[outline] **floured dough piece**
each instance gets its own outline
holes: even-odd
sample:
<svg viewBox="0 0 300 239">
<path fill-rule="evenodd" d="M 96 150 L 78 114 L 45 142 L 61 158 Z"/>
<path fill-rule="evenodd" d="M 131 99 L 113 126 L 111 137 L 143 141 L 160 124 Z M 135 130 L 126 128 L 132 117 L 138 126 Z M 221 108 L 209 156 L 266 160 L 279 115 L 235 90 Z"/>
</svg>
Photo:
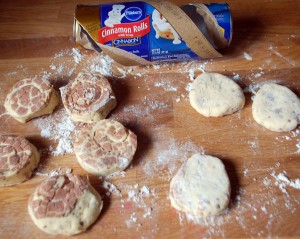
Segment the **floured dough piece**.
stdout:
<svg viewBox="0 0 300 239">
<path fill-rule="evenodd" d="M 193 108 L 198 112 L 203 115 L 207 117 L 218 117 L 231 114 L 243 108 L 245 103 L 245 98 L 242 89 L 234 81 L 227 77 L 223 75 L 216 73 L 203 73 L 197 77 L 191 85 L 191 89 L 189 94 L 190 102 Z"/>
<path fill-rule="evenodd" d="M 95 175 L 106 176 L 115 172 L 124 170 L 131 162 L 137 147 L 137 138 L 135 134 L 126 128 L 120 123 L 116 121 L 105 119 L 93 124 L 89 124 L 79 132 L 74 141 L 74 150 L 80 165 L 88 172 Z"/>
<path fill-rule="evenodd" d="M 51 114 L 59 102 L 57 94 L 53 87 L 47 80 L 40 78 L 36 77 L 31 79 L 27 78 L 20 81 L 15 84 L 10 90 L 6 98 L 4 106 L 11 116 L 17 120 L 23 123 L 37 117 L 47 114 Z"/>
<path fill-rule="evenodd" d="M 38 186 L 30 197 L 28 203 L 28 210 L 31 217 L 36 226 L 45 232 L 51 234 L 56 234 L 73 235 L 85 231 L 92 224 L 96 221 L 102 209 L 103 203 L 97 191 L 92 187 L 87 179 L 79 175 L 67 174 L 65 175 L 58 175 L 50 178 L 43 182 Z"/>
<path fill-rule="evenodd" d="M 74 81 L 69 83 L 67 86 L 61 88 L 62 101 L 66 109 L 72 120 L 81 122 L 90 123 L 98 121 L 106 118 L 110 111 L 115 108 L 117 103 L 115 96 L 113 92 L 110 84 L 106 78 L 102 76 L 85 73 L 80 73 Z"/>
<path fill-rule="evenodd" d="M 289 131 L 295 129 L 300 122 L 300 101 L 298 97 L 291 90 L 286 87 L 271 83 L 262 86 L 257 93 L 254 98 L 252 108 L 252 113 L 254 118 L 257 123 L 272 131 L 281 132 L 285 131 Z"/>
<path fill-rule="evenodd" d="M 9 186 L 17 184 L 29 179 L 31 176 L 33 171 L 37 166 L 39 162 L 40 156 L 35 146 L 28 142 L 25 138 L 16 136 L 6 136 L 0 135 L 0 186 Z"/>
<path fill-rule="evenodd" d="M 228 205 L 230 198 L 230 183 L 223 164 L 218 158 L 206 155 L 195 154 L 183 164 L 171 181 L 170 188 L 170 198 L 172 206 L 178 210 L 199 218 L 203 218 L 215 215 L 224 210 Z"/>
</svg>

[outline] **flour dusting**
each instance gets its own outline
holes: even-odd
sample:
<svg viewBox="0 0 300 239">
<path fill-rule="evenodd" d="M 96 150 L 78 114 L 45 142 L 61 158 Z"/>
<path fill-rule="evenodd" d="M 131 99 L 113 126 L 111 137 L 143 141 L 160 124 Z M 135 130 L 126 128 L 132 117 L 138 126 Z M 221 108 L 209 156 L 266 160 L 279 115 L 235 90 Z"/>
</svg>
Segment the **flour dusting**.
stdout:
<svg viewBox="0 0 300 239">
<path fill-rule="evenodd" d="M 244 52 L 243 55 L 246 60 L 251 61 L 253 60 L 252 56 L 251 56 L 246 52 Z"/>
<path fill-rule="evenodd" d="M 56 111 L 50 115 L 41 117 L 33 120 L 35 126 L 40 129 L 41 136 L 55 141 L 59 143 L 54 150 L 52 146 L 48 150 L 55 156 L 57 156 L 65 154 L 69 154 L 73 153 L 72 138 L 72 133 L 75 129 L 75 125 L 66 112 L 63 108 Z"/>
</svg>

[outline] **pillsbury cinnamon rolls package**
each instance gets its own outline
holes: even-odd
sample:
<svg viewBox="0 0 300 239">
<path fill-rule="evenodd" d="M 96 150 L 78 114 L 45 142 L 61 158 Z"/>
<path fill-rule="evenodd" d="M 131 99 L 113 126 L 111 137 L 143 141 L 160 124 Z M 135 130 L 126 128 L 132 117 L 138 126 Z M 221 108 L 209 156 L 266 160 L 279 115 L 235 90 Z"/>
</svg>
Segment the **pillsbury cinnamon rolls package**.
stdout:
<svg viewBox="0 0 300 239">
<path fill-rule="evenodd" d="M 93 5 L 78 5 L 75 12 L 74 27 L 74 38 L 77 45 L 87 49 L 98 51 L 102 51 L 118 62 L 124 65 L 145 65 L 160 62 L 172 62 L 197 59 L 205 59 L 222 57 L 218 50 L 228 47 L 231 41 L 232 33 L 232 21 L 229 7 L 226 3 L 212 4 L 205 4 L 197 3 L 184 5 L 179 7 L 170 2 L 153 0 L 147 0 L 145 1 L 116 3 Z"/>
</svg>

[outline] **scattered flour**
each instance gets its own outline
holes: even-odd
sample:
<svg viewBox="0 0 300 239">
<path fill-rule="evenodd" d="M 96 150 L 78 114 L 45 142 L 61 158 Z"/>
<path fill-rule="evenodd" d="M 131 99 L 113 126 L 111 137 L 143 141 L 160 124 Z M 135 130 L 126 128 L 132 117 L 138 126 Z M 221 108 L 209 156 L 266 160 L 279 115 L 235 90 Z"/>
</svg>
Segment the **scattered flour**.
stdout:
<svg viewBox="0 0 300 239">
<path fill-rule="evenodd" d="M 253 59 L 248 53 L 244 52 L 243 55 L 244 58 L 249 61 L 252 61 Z"/>
<path fill-rule="evenodd" d="M 186 91 L 189 92 L 190 92 L 192 87 L 192 83 L 188 83 L 185 88 Z"/>
<path fill-rule="evenodd" d="M 156 87 L 161 87 L 166 91 L 168 92 L 177 91 L 177 87 L 174 87 L 170 80 L 167 80 L 165 79 L 163 77 L 161 82 L 157 82 L 153 85 Z"/>
<path fill-rule="evenodd" d="M 125 222 L 128 228 L 132 227 L 133 224 L 137 222 L 137 220 L 138 220 L 136 216 L 136 212 L 134 212 L 129 216 L 131 217 L 127 220 Z"/>
<path fill-rule="evenodd" d="M 100 63 L 95 63 L 90 66 L 90 72 L 95 74 L 96 73 L 106 76 L 111 76 L 113 75 L 112 70 L 112 64 L 113 60 L 108 56 L 100 57 L 99 57 L 98 61 L 96 59 L 96 62 L 98 62 Z"/>
<path fill-rule="evenodd" d="M 167 145 L 162 145 L 160 141 L 154 146 L 155 150 L 154 155 L 152 160 L 148 160 L 145 164 L 143 168 L 144 172 L 150 177 L 152 177 L 159 174 L 162 179 L 170 180 L 182 162 L 186 160 L 190 156 L 194 153 L 200 153 L 204 154 L 204 150 L 201 146 L 197 146 L 190 141 L 183 143 L 177 142 L 173 139 L 170 139 Z"/>
<path fill-rule="evenodd" d="M 75 129 L 75 125 L 66 112 L 64 108 L 55 111 L 53 114 L 35 119 L 33 121 L 35 126 L 39 128 L 41 132 L 40 132 L 42 137 L 58 142 L 57 146 L 53 151 L 53 147 L 49 147 L 49 151 L 55 156 L 59 156 L 60 155 L 73 153 L 72 140 L 72 133 Z"/>
<path fill-rule="evenodd" d="M 237 81 L 241 79 L 239 74 L 234 74 L 236 75 L 233 75 L 232 79 L 235 81 Z"/>
<path fill-rule="evenodd" d="M 206 72 L 206 66 L 208 63 L 208 61 L 205 61 L 205 62 L 192 68 L 188 70 L 189 78 L 191 81 L 195 80 L 196 76 L 195 78 L 195 72 L 197 71 L 201 71 L 202 73 Z"/>
<path fill-rule="evenodd" d="M 136 208 L 135 208 L 130 217 L 130 218 L 125 221 L 125 223 L 129 228 L 138 221 L 141 221 L 150 218 L 152 218 L 153 208 L 159 209 L 159 205 L 158 207 L 157 202 L 158 197 L 154 189 L 150 189 L 146 184 L 141 187 L 137 184 L 132 185 L 121 183 L 119 187 L 123 192 L 124 190 L 126 195 L 127 193 L 127 198 L 125 198 L 121 199 L 121 204 L 122 202 L 121 208 L 127 210 L 128 210 L 125 205 L 130 202 L 133 202 Z M 143 224 L 139 224 L 140 227 Z"/>
<path fill-rule="evenodd" d="M 271 178 L 266 176 L 261 180 L 256 180 L 260 191 L 255 195 L 240 188 L 234 201 L 234 206 L 227 212 L 217 217 L 200 220 L 190 215 L 179 214 L 179 221 L 183 224 L 185 219 L 205 227 L 203 237 L 225 237 L 224 225 L 238 223 L 248 236 L 257 237 L 271 235 L 273 223 L 284 223 L 284 219 L 277 207 L 281 202 L 278 198 Z M 147 69 L 165 71 L 172 69 L 188 74 L 191 81 L 194 80 L 196 71 L 205 72 L 208 61 L 201 64 L 193 62 L 184 62 L 177 65 L 171 64 L 154 65 L 150 67 L 145 67 L 144 71 L 136 72 L 135 68 L 114 67 L 113 60 L 109 57 L 101 54 L 86 62 L 85 58 L 78 49 L 63 50 L 54 55 L 54 59 L 60 58 L 67 55 L 72 57 L 76 64 L 69 65 L 52 63 L 49 67 L 51 72 L 43 72 L 48 78 L 54 73 L 60 76 L 64 75 L 71 76 L 76 70 L 79 65 L 86 71 L 123 79 L 129 74 L 139 77 L 147 73 Z M 122 183 L 114 184 L 108 181 L 108 177 L 103 182 L 103 188 L 107 190 L 106 196 L 116 195 L 120 198 L 122 209 L 131 216 L 125 221 L 127 227 L 141 227 L 143 220 L 154 218 L 154 212 L 159 212 L 160 205 L 155 188 L 151 189 L 148 185 L 130 185 Z M 183 142 L 177 142 L 171 138 L 168 143 L 154 142 L 151 160 L 145 160 L 142 170 L 148 178 L 158 177 L 163 180 L 169 181 L 182 162 L 192 154 L 197 152 L 204 153 L 203 147 L 194 145 L 192 141 Z M 71 143 L 72 133 L 75 129 L 75 125 L 67 115 L 63 108 L 50 115 L 33 120 L 35 126 L 41 130 L 41 136 L 58 142 L 56 148 L 49 146 L 49 151 L 56 156 L 73 152 Z M 169 108 L 169 102 L 163 102 L 158 99 L 144 97 L 141 102 L 123 107 L 119 115 L 125 114 L 129 123 L 134 116 L 142 121 L 155 119 L 151 114 L 155 111 L 161 111 Z M 275 179 L 275 183 L 284 193 L 284 205 L 292 214 L 299 203 L 287 195 L 287 186 L 300 190 L 300 179 L 290 180 L 284 171 L 278 174 L 272 171 L 271 176 Z M 154 87 L 160 87 L 167 92 L 176 92 L 178 88 L 176 83 L 166 80 L 154 83 Z M 72 169 L 64 169 L 59 168 L 44 174 L 38 170 L 35 174 L 43 176 L 52 176 L 62 173 L 71 173 Z M 297 152 L 300 153 L 300 139 L 294 139 L 300 132 L 296 130 L 291 132 L 289 136 L 284 136 L 279 140 L 297 140 Z M 261 231 L 248 227 L 263 216 L 267 223 L 263 226 Z M 261 85 L 255 84 L 249 86 L 243 90 L 255 94 Z M 258 78 L 262 76 L 263 72 L 250 74 L 252 78 Z M 256 141 L 249 141 L 249 146 L 253 149 L 257 148 Z M 129 201 L 137 207 L 132 209 L 125 208 Z M 245 168 L 243 174 L 250 179 L 249 169 Z M 252 57 L 245 52 L 244 57 L 251 62 Z M 239 74 L 235 74 L 232 79 L 240 80 Z M 189 83 L 185 88 L 189 92 Z M 120 176 L 124 177 L 126 173 L 122 172 Z M 177 95 L 176 102 L 181 100 Z M 274 169 L 278 169 L 279 165 L 275 165 Z M 278 56 L 277 52 L 272 52 Z M 119 118 L 113 115 L 112 117 Z"/>
<path fill-rule="evenodd" d="M 294 180 L 294 181 L 289 179 L 287 176 L 285 171 L 276 175 L 275 171 L 274 170 L 271 174 L 271 175 L 276 181 L 275 180 L 275 185 L 279 186 L 282 192 L 287 193 L 286 188 L 288 186 L 292 187 L 296 189 L 300 189 L 300 178 Z"/>
<path fill-rule="evenodd" d="M 300 138 L 298 137 L 300 134 L 300 130 L 298 129 L 294 130 L 290 132 L 287 132 L 287 135 L 280 136 L 276 136 L 275 139 L 276 140 L 280 142 L 280 143 L 284 143 L 286 141 L 290 141 L 295 142 L 295 147 L 296 149 L 294 153 L 299 154 L 300 154 Z"/>
<path fill-rule="evenodd" d="M 80 52 L 77 48 L 72 48 L 73 58 L 76 64 L 79 64 L 81 61 L 83 57 Z"/>
<path fill-rule="evenodd" d="M 195 70 L 194 69 L 190 69 L 189 72 L 189 77 L 191 81 L 195 80 Z"/>
<path fill-rule="evenodd" d="M 121 192 L 115 185 L 108 181 L 103 181 L 103 188 L 107 190 L 106 195 L 106 196 L 110 196 L 113 193 L 121 197 L 122 197 L 122 193 Z"/>
</svg>

